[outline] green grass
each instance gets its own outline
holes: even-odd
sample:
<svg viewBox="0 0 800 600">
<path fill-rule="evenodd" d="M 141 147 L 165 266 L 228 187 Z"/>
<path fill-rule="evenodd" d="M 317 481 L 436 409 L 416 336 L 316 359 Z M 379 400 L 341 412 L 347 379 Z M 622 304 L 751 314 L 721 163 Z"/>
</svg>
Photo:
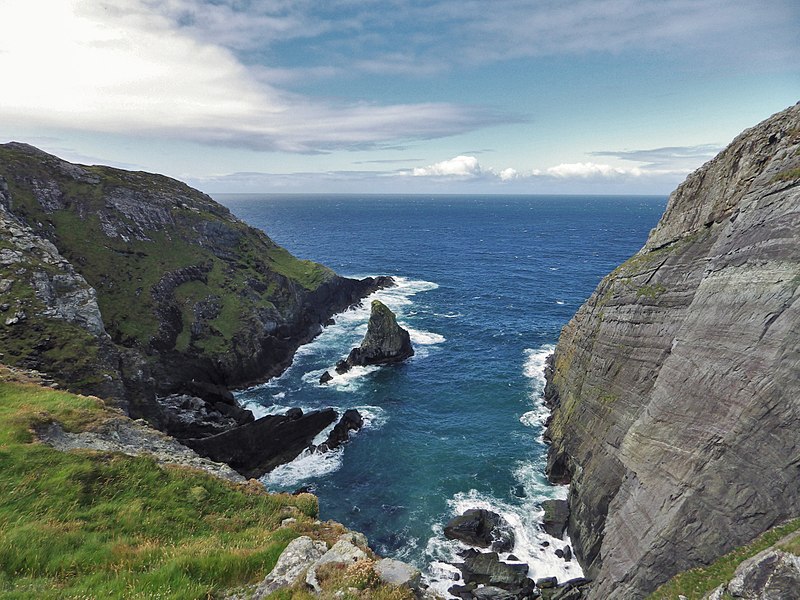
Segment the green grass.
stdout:
<svg viewBox="0 0 800 600">
<path fill-rule="evenodd" d="M 711 565 L 686 571 L 674 577 L 648 597 L 648 600 L 675 600 L 679 595 L 683 595 L 689 600 L 699 600 L 706 594 L 732 578 L 736 569 L 743 561 L 768 548 L 792 532 L 800 530 L 800 517 L 766 532 L 749 544 L 738 548 L 714 561 Z M 800 543 L 796 537 L 791 546 L 796 549 Z"/>
<path fill-rule="evenodd" d="M 295 529 L 279 528 L 280 521 L 291 513 L 303 518 L 316 516 L 317 504 L 313 496 L 270 495 L 250 487 L 233 485 L 205 474 L 178 468 L 162 469 L 151 458 L 81 452 L 63 453 L 33 442 L 31 426 L 55 420 L 75 432 L 109 416 L 99 400 L 25 384 L 0 382 L 0 598 L 216 598 L 223 590 L 258 581 L 268 573 L 287 544 L 299 534 Z"/>
<path fill-rule="evenodd" d="M 296 281 L 309 290 L 314 290 L 322 283 L 331 277 L 333 273 L 330 269 L 314 262 L 310 261 L 297 259 L 284 249 L 277 246 L 269 250 L 268 255 L 271 267 L 277 272 L 292 280 Z"/>
</svg>

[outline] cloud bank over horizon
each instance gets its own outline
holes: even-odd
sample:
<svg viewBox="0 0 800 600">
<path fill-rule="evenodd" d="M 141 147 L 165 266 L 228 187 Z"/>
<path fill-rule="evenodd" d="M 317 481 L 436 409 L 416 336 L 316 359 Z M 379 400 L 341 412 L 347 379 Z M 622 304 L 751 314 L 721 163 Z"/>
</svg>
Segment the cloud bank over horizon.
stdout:
<svg viewBox="0 0 800 600">
<path fill-rule="evenodd" d="M 385 1 L 241 0 L 6 0 L 0 4 L 0 69 L 7 83 L 0 98 L 0 129 L 9 138 L 36 143 L 73 161 L 98 156 L 97 162 L 161 172 L 192 181 L 262 183 L 268 190 L 286 185 L 320 189 L 332 180 L 342 187 L 400 186 L 408 190 L 482 189 L 499 190 L 585 189 L 589 184 L 662 190 L 712 156 L 730 137 L 800 97 L 800 6 L 791 0 L 775 0 L 767 11 L 758 0 L 658 0 L 577 0 L 568 6 L 558 1 L 495 0 L 489 10 L 478 0 Z"/>
</svg>

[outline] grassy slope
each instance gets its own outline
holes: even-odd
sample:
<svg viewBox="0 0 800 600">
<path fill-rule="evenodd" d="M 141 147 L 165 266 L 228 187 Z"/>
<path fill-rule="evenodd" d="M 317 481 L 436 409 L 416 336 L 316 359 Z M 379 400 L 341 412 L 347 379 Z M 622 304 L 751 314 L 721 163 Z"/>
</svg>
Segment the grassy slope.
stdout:
<svg viewBox="0 0 800 600">
<path fill-rule="evenodd" d="M 222 590 L 259 580 L 271 569 L 285 545 L 299 534 L 297 529 L 279 528 L 280 521 L 291 513 L 300 517 L 300 523 L 309 523 L 318 508 L 313 496 L 268 495 L 261 490 L 229 484 L 203 473 L 177 468 L 161 469 L 152 459 L 86 452 L 62 453 L 34 442 L 29 428 L 36 423 L 58 420 L 69 430 L 79 430 L 104 417 L 105 411 L 99 400 L 21 383 L 0 382 L 0 598 L 78 598 L 111 597 L 142 598 L 206 598 Z"/>
<path fill-rule="evenodd" d="M 147 599 L 202 599 L 223 597 L 234 588 L 244 593 L 267 575 L 290 540 L 304 534 L 331 544 L 346 530 L 338 523 L 315 521 L 319 507 L 313 495 L 268 494 L 259 484 L 235 485 L 195 470 L 176 467 L 160 468 L 151 458 L 85 451 L 63 453 L 33 441 L 32 427 L 56 420 L 68 431 L 82 431 L 110 416 L 100 399 L 53 390 L 31 383 L 8 381 L 6 369 L 0 365 L 0 599 L 83 599 L 106 598 Z M 317 573 L 324 592 L 317 598 L 301 585 L 273 593 L 274 600 L 364 600 L 414 600 L 411 591 L 382 584 L 373 571 L 374 557 L 349 567 L 330 565 Z M 297 519 L 290 527 L 281 527 L 280 522 L 291 515 Z"/>
</svg>

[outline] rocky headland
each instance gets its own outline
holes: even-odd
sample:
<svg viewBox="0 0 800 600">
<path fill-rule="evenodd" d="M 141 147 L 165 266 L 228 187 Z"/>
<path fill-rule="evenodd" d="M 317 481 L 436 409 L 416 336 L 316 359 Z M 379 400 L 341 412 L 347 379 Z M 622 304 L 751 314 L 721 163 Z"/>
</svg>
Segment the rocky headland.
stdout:
<svg viewBox="0 0 800 600">
<path fill-rule="evenodd" d="M 800 103 L 744 132 L 716 157 L 687 178 L 670 197 L 666 211 L 641 251 L 606 277 L 563 330 L 547 371 L 546 401 L 553 410 L 546 436 L 551 442 L 547 471 L 552 481 L 570 484 L 568 531 L 578 559 L 593 582 L 589 599 L 640 599 L 677 573 L 707 564 L 772 527 L 800 514 L 800 185 Z"/>
<path fill-rule="evenodd" d="M 254 422 L 252 414 L 238 406 L 228 389 L 268 379 L 288 367 L 297 348 L 317 335 L 333 314 L 346 309 L 374 291 L 393 283 L 389 277 L 349 280 L 318 264 L 295 258 L 260 231 L 246 225 L 210 197 L 175 180 L 160 175 L 69 163 L 23 143 L 0 144 L 0 363 L 46 373 L 65 389 L 99 396 L 182 441 L 213 438 L 231 431 L 229 452 L 255 435 L 274 435 L 276 423 Z M 280 439 L 311 439 L 330 422 L 330 415 L 307 415 L 302 420 L 285 419 Z M 256 464 L 236 467 L 247 474 L 273 463 L 260 454 Z M 250 452 L 239 447 L 239 457 Z M 196 441 L 198 447 L 213 443 Z"/>
</svg>

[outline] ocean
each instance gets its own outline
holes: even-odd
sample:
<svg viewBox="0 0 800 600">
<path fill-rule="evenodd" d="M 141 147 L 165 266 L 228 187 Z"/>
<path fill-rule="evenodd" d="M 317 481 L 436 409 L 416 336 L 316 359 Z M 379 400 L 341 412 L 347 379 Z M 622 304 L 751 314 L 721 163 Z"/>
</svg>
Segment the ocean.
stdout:
<svg viewBox="0 0 800 600">
<path fill-rule="evenodd" d="M 343 447 L 332 453 L 304 455 L 266 475 L 262 481 L 272 491 L 291 491 L 307 485 L 319 496 L 321 519 L 334 519 L 367 535 L 377 553 L 417 564 L 433 587 L 443 592 L 452 583 L 453 563 L 465 546 L 443 538 L 443 524 L 468 508 L 488 508 L 501 514 L 512 524 L 517 539 L 513 554 L 528 564 L 530 577 L 557 576 L 561 581 L 582 575 L 578 563 L 557 558 L 553 552 L 566 544 L 539 531 L 542 499 L 566 497 L 566 488 L 551 486 L 543 475 L 547 450 L 541 436 L 547 412 L 541 404 L 544 360 L 553 348 L 560 331 L 605 275 L 637 251 L 667 204 L 665 197 L 498 196 L 216 195 L 216 199 L 299 257 L 321 262 L 345 276 L 392 275 L 398 286 L 374 294 L 395 312 L 400 323 L 410 331 L 416 355 L 401 366 L 357 368 L 320 386 L 318 378 L 359 343 L 366 330 L 370 304 L 338 315 L 317 339 L 299 350 L 291 367 L 279 378 L 240 393 L 238 398 L 259 417 L 299 406 L 305 411 L 329 407 L 359 409 L 367 424 Z"/>
</svg>

